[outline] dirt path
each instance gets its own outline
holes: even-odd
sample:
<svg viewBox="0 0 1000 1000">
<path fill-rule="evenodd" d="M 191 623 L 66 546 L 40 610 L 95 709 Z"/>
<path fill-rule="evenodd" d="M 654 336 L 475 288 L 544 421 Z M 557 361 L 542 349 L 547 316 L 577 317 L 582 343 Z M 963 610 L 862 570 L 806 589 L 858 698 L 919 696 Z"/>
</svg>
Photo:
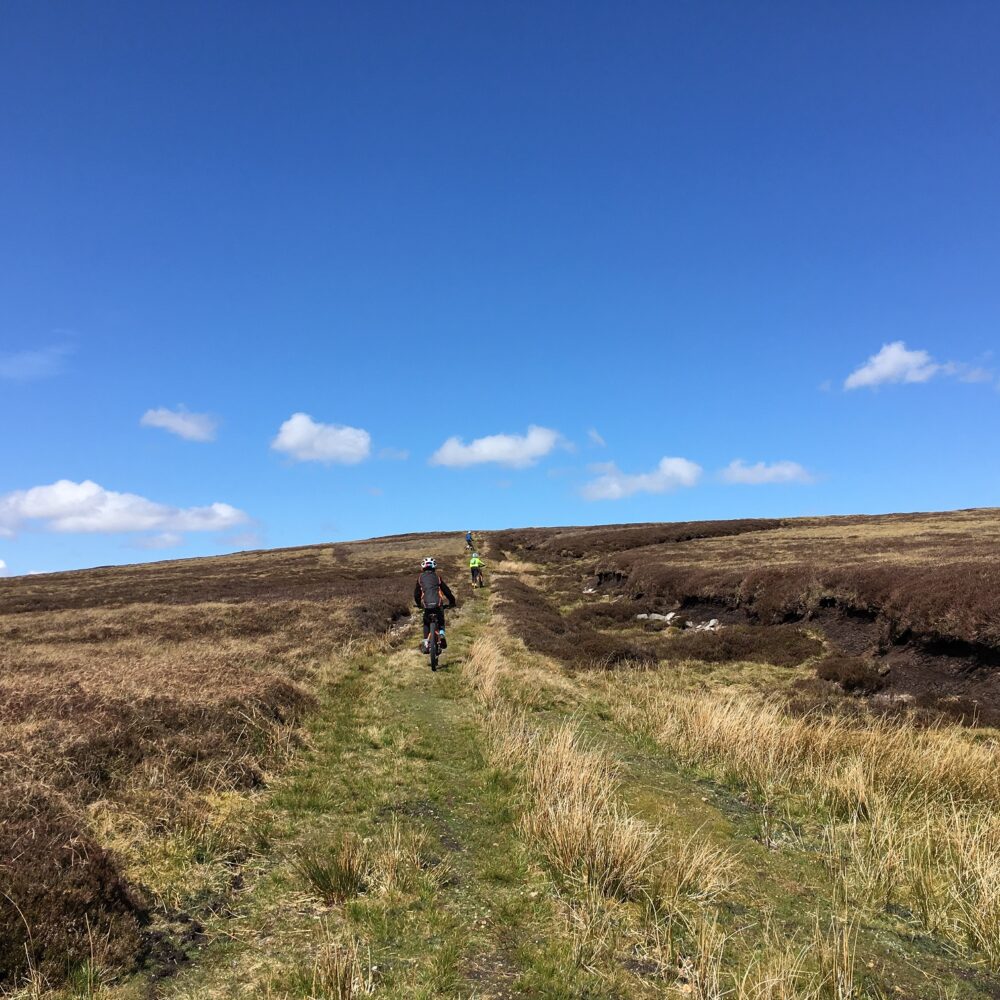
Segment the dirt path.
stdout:
<svg viewBox="0 0 1000 1000">
<path fill-rule="evenodd" d="M 277 997 L 347 996 L 367 988 L 384 997 L 509 997 L 541 994 L 524 983 L 549 979 L 547 968 L 560 964 L 547 941 L 540 948 L 533 935 L 554 919 L 543 874 L 533 867 L 516 833 L 516 789 L 483 766 L 478 722 L 461 673 L 462 662 L 489 619 L 487 591 L 465 601 L 461 613 L 451 616 L 442 670 L 433 675 L 416 649 L 417 632 L 410 632 L 390 653 L 357 656 L 346 678 L 326 691 L 309 727 L 309 750 L 259 803 L 253 820 L 267 844 L 254 888 L 235 899 L 232 911 L 208 926 L 209 944 L 193 968 L 154 991 L 163 998 L 261 996 Z M 366 840 L 381 867 L 396 867 L 394 877 L 346 899 L 321 899 L 302 862 L 320 854 L 328 863 L 346 834 Z M 349 955 L 355 992 L 336 992 L 328 981 L 348 954 L 333 942 L 356 941 L 357 962 Z"/>
</svg>

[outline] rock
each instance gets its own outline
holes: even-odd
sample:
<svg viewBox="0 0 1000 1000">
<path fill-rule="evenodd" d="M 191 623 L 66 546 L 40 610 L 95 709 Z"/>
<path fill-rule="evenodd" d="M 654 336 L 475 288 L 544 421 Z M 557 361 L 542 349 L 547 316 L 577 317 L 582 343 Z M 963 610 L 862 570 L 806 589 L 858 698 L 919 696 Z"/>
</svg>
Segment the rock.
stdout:
<svg viewBox="0 0 1000 1000">
<path fill-rule="evenodd" d="M 673 620 L 676 616 L 676 612 L 672 611 L 665 616 L 665 620 L 669 622 Z"/>
<path fill-rule="evenodd" d="M 657 613 L 650 613 L 647 617 L 651 620 L 663 621 L 667 622 L 671 621 L 669 616 Z"/>
<path fill-rule="evenodd" d="M 587 588 L 583 590 L 584 595 L 585 594 L 592 594 L 596 592 L 596 588 Z"/>
<path fill-rule="evenodd" d="M 719 619 L 711 619 L 708 623 L 708 628 L 715 629 L 719 628 L 720 624 Z"/>
<path fill-rule="evenodd" d="M 639 620 L 647 620 L 650 616 L 650 615 L 643 613 L 636 615 L 636 619 Z"/>
</svg>

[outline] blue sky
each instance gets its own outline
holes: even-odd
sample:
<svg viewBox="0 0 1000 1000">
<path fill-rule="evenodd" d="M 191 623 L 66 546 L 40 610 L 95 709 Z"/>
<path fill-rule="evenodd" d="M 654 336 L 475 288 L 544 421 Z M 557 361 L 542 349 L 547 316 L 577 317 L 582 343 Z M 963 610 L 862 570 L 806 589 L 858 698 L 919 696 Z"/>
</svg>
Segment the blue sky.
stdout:
<svg viewBox="0 0 1000 1000">
<path fill-rule="evenodd" d="M 10 574 L 420 530 L 965 507 L 1000 503 L 997 455 L 1000 289 L 1000 7 L 993 3 L 247 3 L 93 4 L 8 4 L 0 39 L 0 559 Z"/>
</svg>

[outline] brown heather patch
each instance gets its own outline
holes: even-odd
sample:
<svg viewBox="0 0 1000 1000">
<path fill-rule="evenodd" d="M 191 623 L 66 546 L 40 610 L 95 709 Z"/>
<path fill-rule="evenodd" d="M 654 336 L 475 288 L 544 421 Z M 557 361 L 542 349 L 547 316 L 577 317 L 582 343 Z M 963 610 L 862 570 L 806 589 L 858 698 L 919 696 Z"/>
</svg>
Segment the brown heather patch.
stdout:
<svg viewBox="0 0 1000 1000">
<path fill-rule="evenodd" d="M 763 519 L 744 519 L 738 520 L 602 526 L 598 527 L 508 530 L 494 533 L 490 541 L 501 551 L 517 551 L 535 553 L 539 559 L 551 558 L 578 559 L 653 546 L 674 544 L 703 538 L 728 537 L 754 531 L 776 530 L 785 522 Z"/>
<path fill-rule="evenodd" d="M 23 970 L 28 954 L 35 972 L 46 978 L 61 980 L 73 967 L 89 961 L 118 966 L 133 964 L 142 947 L 141 927 L 147 922 L 146 908 L 121 876 L 115 860 L 84 833 L 71 805 L 41 785 L 25 784 L 0 791 L 0 887 L 0 970 Z"/>
<path fill-rule="evenodd" d="M 989 509 L 941 513 L 556 529 L 498 532 L 494 543 L 514 560 L 532 559 L 539 567 L 533 581 L 566 608 L 557 638 L 530 627 L 524 641 L 568 663 L 591 642 L 607 648 L 609 629 L 621 632 L 620 644 L 639 646 L 649 655 L 672 660 L 691 642 L 690 657 L 720 663 L 725 657 L 790 665 L 811 658 L 803 638 L 800 650 L 782 648 L 791 640 L 765 637 L 772 627 L 801 621 L 826 637 L 831 654 L 866 658 L 876 663 L 862 684 L 856 663 L 851 677 L 830 663 L 824 668 L 831 679 L 855 694 L 879 693 L 879 712 L 906 703 L 965 720 L 991 723 L 1000 717 L 1000 557 L 1000 511 Z M 678 645 L 648 642 L 629 622 L 634 612 L 677 610 L 698 620 L 718 617 L 728 626 L 723 633 L 744 622 L 760 628 L 727 641 L 683 635 Z M 518 613 L 532 621 L 539 616 L 519 605 Z"/>
<path fill-rule="evenodd" d="M 570 616 L 561 615 L 541 591 L 515 578 L 501 576 L 495 579 L 494 587 L 499 596 L 498 607 L 507 621 L 512 634 L 521 638 L 531 650 L 557 658 L 565 663 L 580 667 L 607 667 L 628 662 L 644 663 L 655 662 L 656 655 L 643 643 L 622 639 L 592 630 L 582 630 Z"/>
<path fill-rule="evenodd" d="M 719 632 L 701 632 L 687 631 L 666 640 L 657 649 L 661 658 L 672 661 L 695 660 L 707 663 L 752 662 L 766 663 L 784 667 L 795 667 L 820 654 L 823 649 L 822 643 L 798 629 L 786 626 L 767 628 L 752 626 L 730 626 Z"/>
<path fill-rule="evenodd" d="M 860 657 L 851 657 L 832 655 L 825 658 L 817 667 L 817 674 L 821 679 L 837 682 L 845 691 L 872 694 L 882 689 L 885 684 L 876 664 L 872 660 Z"/>
<path fill-rule="evenodd" d="M 394 622 L 407 617 L 419 558 L 435 540 L 413 543 L 348 544 L 1 580 L 0 592 L 0 987 L 32 974 L 55 982 L 84 961 L 125 969 L 142 961 L 153 940 L 145 928 L 152 899 L 126 879 L 122 862 L 98 843 L 89 827 L 88 807 L 110 802 L 154 833 L 168 834 L 205 808 L 200 800 L 219 792 L 257 788 L 296 744 L 297 723 L 313 703 L 312 689 L 329 669 L 331 657 L 349 642 L 385 633 Z"/>
</svg>

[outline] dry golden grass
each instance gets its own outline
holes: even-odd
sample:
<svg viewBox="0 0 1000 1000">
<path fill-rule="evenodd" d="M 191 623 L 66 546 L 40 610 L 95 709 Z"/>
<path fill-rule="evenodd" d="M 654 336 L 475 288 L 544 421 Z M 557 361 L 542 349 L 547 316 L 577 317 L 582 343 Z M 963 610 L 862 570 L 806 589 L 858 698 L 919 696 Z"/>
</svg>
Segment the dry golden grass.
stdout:
<svg viewBox="0 0 1000 1000">
<path fill-rule="evenodd" d="M 529 803 L 522 820 L 522 829 L 554 870 L 612 898 L 635 898 L 647 888 L 649 873 L 657 843 L 656 831 L 627 812 L 617 800 L 617 786 L 609 759 L 599 751 L 585 747 L 571 724 L 564 724 L 547 734 L 540 734 L 530 727 L 523 712 L 511 706 L 503 697 L 505 660 L 494 639 L 480 638 L 474 646 L 463 670 L 482 709 L 487 758 L 494 767 L 523 772 Z"/>
<path fill-rule="evenodd" d="M 656 868 L 649 892 L 649 901 L 657 913 L 669 914 L 679 912 L 686 901 L 693 900 L 705 904 L 715 903 L 738 883 L 740 878 L 740 862 L 733 852 L 712 842 L 699 830 L 683 841 L 672 842 L 664 846 L 661 863 Z"/>
<path fill-rule="evenodd" d="M 967 947 L 1000 968 L 1000 825 L 994 814 L 1000 797 L 995 747 L 956 727 L 923 729 L 877 719 L 853 723 L 837 717 L 815 718 L 790 716 L 774 703 L 734 699 L 726 694 L 657 692 L 654 686 L 645 698 L 630 697 L 625 705 L 632 725 L 643 728 L 687 765 L 703 769 L 752 794 L 761 804 L 790 803 L 797 813 L 824 823 L 823 839 L 832 870 L 851 904 L 881 911 L 900 907 L 919 927 Z"/>
<path fill-rule="evenodd" d="M 763 795 L 771 792 L 810 789 L 825 797 L 838 814 L 864 813 L 866 795 L 880 794 L 901 800 L 914 796 L 951 801 L 956 795 L 963 800 L 1000 803 L 1000 773 L 996 768 L 996 750 L 959 727 L 918 728 L 878 717 L 855 722 L 838 716 L 791 716 L 780 704 L 722 693 L 661 693 L 654 687 L 645 689 L 646 698 L 629 698 L 626 703 L 633 725 L 646 727 L 688 764 L 710 762 L 728 778 Z"/>
<path fill-rule="evenodd" d="M 310 967 L 287 970 L 272 974 L 263 987 L 265 1000 L 302 1000 L 307 997 L 319 1000 L 347 1000 L 374 995 L 376 988 L 370 955 L 358 940 L 351 938 L 345 941 L 338 939 L 325 924 L 324 935 Z"/>
<path fill-rule="evenodd" d="M 789 939 L 786 934 L 772 927 L 764 928 L 763 942 L 756 955 L 741 972 L 735 975 L 732 993 L 740 1000 L 853 1000 L 857 995 L 857 964 L 852 931 L 835 922 L 826 932 L 817 927 L 810 940 Z"/>
<path fill-rule="evenodd" d="M 656 831 L 624 809 L 616 799 L 617 785 L 606 756 L 583 745 L 571 725 L 566 724 L 536 743 L 533 758 L 526 773 L 533 807 L 525 813 L 522 823 L 526 836 L 537 844 L 550 865 L 613 898 L 634 899 L 647 891 L 658 840 Z"/>
</svg>

